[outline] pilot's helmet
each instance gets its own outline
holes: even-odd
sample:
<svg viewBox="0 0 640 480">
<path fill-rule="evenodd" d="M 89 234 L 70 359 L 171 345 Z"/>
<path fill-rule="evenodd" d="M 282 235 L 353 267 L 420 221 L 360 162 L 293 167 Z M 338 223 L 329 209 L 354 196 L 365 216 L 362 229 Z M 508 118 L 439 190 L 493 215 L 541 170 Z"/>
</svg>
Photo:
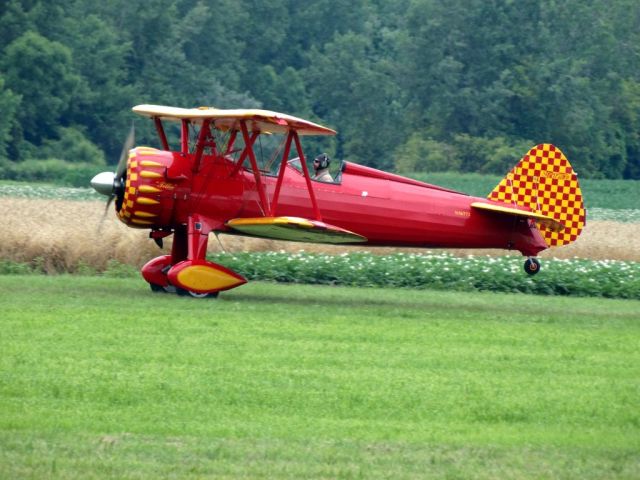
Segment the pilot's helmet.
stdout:
<svg viewBox="0 0 640 480">
<path fill-rule="evenodd" d="M 329 167 L 330 161 L 331 161 L 329 157 L 326 153 L 323 153 L 319 155 L 314 159 L 314 164 L 317 164 L 317 168 L 321 169 L 325 169 Z"/>
</svg>

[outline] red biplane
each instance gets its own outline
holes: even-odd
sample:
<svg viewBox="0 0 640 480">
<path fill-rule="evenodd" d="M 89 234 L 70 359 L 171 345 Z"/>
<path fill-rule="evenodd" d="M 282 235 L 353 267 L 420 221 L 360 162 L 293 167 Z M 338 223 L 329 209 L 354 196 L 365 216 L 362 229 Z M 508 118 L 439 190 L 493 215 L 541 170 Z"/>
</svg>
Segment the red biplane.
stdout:
<svg viewBox="0 0 640 480">
<path fill-rule="evenodd" d="M 334 180 L 328 182 L 312 179 L 299 137 L 309 135 L 335 135 L 335 130 L 289 115 L 256 109 L 227 110 L 205 107 L 189 109 L 140 104 L 132 109 L 135 113 L 148 117 L 155 123 L 161 148 L 134 147 L 133 134 L 127 141 L 115 173 L 107 172 L 96 175 L 90 183 L 97 191 L 114 199 L 117 217 L 130 227 L 150 229 L 150 235 L 160 246 L 164 237 L 174 234 L 171 253 L 151 260 L 142 269 L 142 274 L 153 290 L 174 291 L 195 296 L 216 296 L 218 292 L 236 287 L 247 281 L 240 275 L 206 259 L 208 235 L 219 232 L 295 241 L 379 246 L 457 248 L 494 248 L 520 251 L 526 257 L 525 272 L 535 275 L 540 265 L 535 256 L 547 248 L 567 244 L 575 240 L 584 226 L 586 215 L 576 174 L 561 151 L 553 145 L 541 144 L 531 149 L 486 198 L 480 198 L 346 161 L 342 162 Z M 270 162 L 259 164 L 254 146 L 261 135 L 273 139 L 277 134 L 283 140 Z M 178 123 L 180 134 L 179 150 L 171 151 L 165 127 L 167 121 Z"/>
</svg>

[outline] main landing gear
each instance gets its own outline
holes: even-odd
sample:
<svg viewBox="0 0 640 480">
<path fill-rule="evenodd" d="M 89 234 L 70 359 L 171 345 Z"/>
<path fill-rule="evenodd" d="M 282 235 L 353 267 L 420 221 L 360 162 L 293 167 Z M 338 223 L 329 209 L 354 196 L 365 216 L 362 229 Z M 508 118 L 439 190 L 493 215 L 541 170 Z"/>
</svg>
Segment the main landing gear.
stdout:
<svg viewBox="0 0 640 480">
<path fill-rule="evenodd" d="M 145 264 L 142 269 L 142 275 L 150 285 L 152 291 L 159 292 L 175 293 L 181 296 L 189 296 L 195 298 L 216 298 L 220 291 L 231 289 L 246 283 L 246 279 L 242 276 L 223 266 L 206 260 L 206 251 L 208 235 L 212 229 L 205 219 L 195 216 L 190 216 L 188 223 L 174 232 L 174 239 L 171 254 L 157 257 Z"/>
<path fill-rule="evenodd" d="M 540 262 L 537 258 L 533 257 L 529 257 L 525 262 L 524 265 L 524 269 L 526 273 L 532 276 L 538 273 L 540 269 Z"/>
</svg>

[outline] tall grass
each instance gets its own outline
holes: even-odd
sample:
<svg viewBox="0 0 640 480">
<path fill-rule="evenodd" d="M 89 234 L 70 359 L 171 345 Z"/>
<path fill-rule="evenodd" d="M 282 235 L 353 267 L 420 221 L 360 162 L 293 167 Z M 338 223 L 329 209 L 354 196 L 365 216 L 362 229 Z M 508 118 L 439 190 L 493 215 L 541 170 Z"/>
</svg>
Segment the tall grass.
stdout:
<svg viewBox="0 0 640 480">
<path fill-rule="evenodd" d="M 106 269 L 110 261 L 139 266 L 160 252 L 155 244 L 147 239 L 148 231 L 130 229 L 116 219 L 112 210 L 104 218 L 104 204 L 100 202 L 80 202 L 64 200 L 44 199 L 0 198 L 0 208 L 3 213 L 3 224 L 0 230 L 0 259 L 7 261 L 31 264 L 44 273 L 77 272 L 89 269 L 102 271 Z"/>
</svg>

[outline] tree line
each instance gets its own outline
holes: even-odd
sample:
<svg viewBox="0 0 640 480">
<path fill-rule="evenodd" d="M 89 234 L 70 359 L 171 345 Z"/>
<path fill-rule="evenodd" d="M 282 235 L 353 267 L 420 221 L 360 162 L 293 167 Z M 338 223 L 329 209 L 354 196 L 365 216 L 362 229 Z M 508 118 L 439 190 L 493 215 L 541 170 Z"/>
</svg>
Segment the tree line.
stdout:
<svg viewBox="0 0 640 480">
<path fill-rule="evenodd" d="M 331 156 L 402 173 L 440 171 L 503 173 L 532 145 L 549 141 L 561 147 L 582 177 L 640 179 L 640 3 L 636 0 L 375 0 L 220 0 L 210 1 L 160 0 L 50 1 L 32 0 L 0 0 L 0 169 L 35 168 L 52 159 L 84 165 L 114 164 L 133 117 L 129 108 L 143 102 L 187 107 L 209 105 L 221 108 L 259 107 L 300 116 L 337 129 L 338 135 L 330 140 L 308 140 L 307 149 L 327 151 Z M 135 123 L 143 141 L 155 143 L 148 121 Z"/>
</svg>

